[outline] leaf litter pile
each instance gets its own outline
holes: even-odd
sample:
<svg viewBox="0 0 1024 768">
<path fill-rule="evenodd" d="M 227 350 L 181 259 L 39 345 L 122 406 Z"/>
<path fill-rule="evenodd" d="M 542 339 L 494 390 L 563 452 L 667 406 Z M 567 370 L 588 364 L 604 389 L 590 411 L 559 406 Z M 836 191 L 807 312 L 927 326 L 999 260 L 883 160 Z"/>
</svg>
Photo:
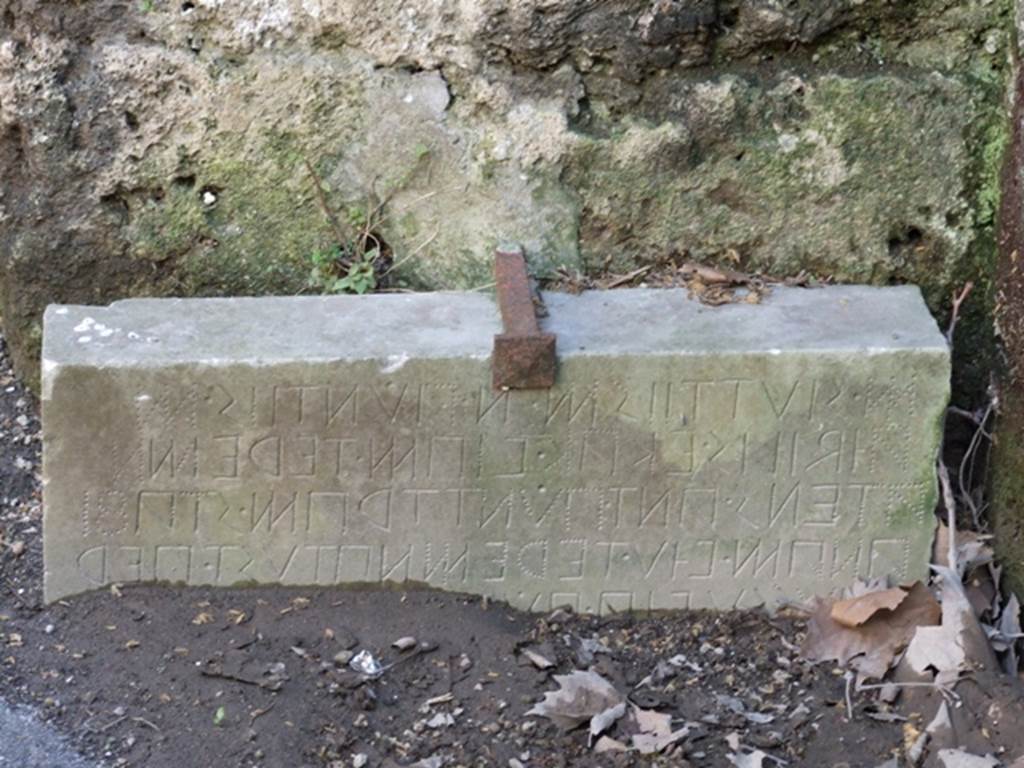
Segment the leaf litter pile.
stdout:
<svg viewBox="0 0 1024 768">
<path fill-rule="evenodd" d="M 758 273 L 750 273 L 726 266 L 715 266 L 687 260 L 681 254 L 674 254 L 623 274 L 609 273 L 602 277 L 592 278 L 560 268 L 553 279 L 546 281 L 545 288 L 575 293 L 585 290 L 608 290 L 625 287 L 686 288 L 689 297 L 709 306 L 740 303 L 758 304 L 770 294 L 773 286 L 810 287 L 827 284 L 829 280 L 820 280 L 804 272 L 790 278 L 778 278 Z M 742 257 L 731 248 L 724 258 L 738 267 Z"/>
<path fill-rule="evenodd" d="M 845 593 L 781 611 L 676 612 L 655 616 L 578 616 L 564 608 L 537 618 L 479 598 L 425 591 L 113 587 L 44 607 L 41 602 L 41 545 L 38 420 L 31 397 L 11 374 L 0 342 L 0 688 L 4 700 L 30 705 L 67 735 L 77 748 L 106 766 L 360 768 L 471 766 L 693 766 L 877 768 L 1024 768 L 1024 700 L 1019 673 L 1022 637 L 1019 600 L 1000 591 L 1000 573 L 984 535 L 938 526 L 932 583 L 892 584 L 883 578 L 851 585 Z M 674 275 L 708 303 L 759 300 L 768 283 L 683 267 Z M 955 504 L 944 476 L 947 513 Z M 973 517 L 978 505 L 962 497 Z"/>
</svg>

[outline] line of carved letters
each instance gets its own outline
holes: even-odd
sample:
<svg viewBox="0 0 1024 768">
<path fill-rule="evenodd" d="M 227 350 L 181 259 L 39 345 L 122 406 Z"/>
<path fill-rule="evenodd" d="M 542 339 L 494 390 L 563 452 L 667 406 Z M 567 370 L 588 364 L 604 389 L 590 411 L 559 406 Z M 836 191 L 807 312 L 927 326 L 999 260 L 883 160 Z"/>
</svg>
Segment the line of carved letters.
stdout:
<svg viewBox="0 0 1024 768">
<path fill-rule="evenodd" d="M 201 416 L 205 423 L 230 423 L 238 427 L 302 427 L 319 430 L 367 425 L 420 425 L 448 419 L 462 423 L 488 426 L 526 424 L 543 429 L 562 424 L 596 427 L 602 413 L 632 423 L 673 423 L 681 427 L 689 423 L 725 423 L 766 413 L 809 420 L 841 409 L 852 418 L 863 416 L 870 401 L 876 404 L 906 394 L 891 383 L 869 383 L 855 390 L 835 381 L 811 378 L 773 384 L 761 379 L 723 378 L 711 380 L 653 382 L 640 386 L 628 386 L 622 382 L 607 382 L 553 389 L 544 393 L 494 392 L 485 387 L 473 389 L 450 383 L 412 383 L 281 385 L 237 387 L 222 383 L 181 389 L 162 387 L 158 393 L 141 393 L 135 400 L 165 425 L 195 425 Z"/>
<path fill-rule="evenodd" d="M 720 468 L 736 478 L 750 473 L 826 478 L 870 473 L 873 464 L 872 436 L 861 429 L 843 430 L 824 428 L 817 432 L 781 431 L 765 436 L 690 429 L 667 432 L 627 432 L 588 430 L 562 438 L 545 434 L 408 434 L 373 433 L 342 437 L 305 434 L 230 433 L 188 437 L 152 436 L 145 438 L 141 458 L 145 480 L 201 479 L 217 481 L 243 478 L 375 480 L 387 482 L 524 479 L 533 474 L 556 472 L 561 476 L 651 477 L 660 472 L 678 480 Z"/>
<path fill-rule="evenodd" d="M 831 542 L 800 540 L 785 541 L 701 539 L 644 544 L 610 539 L 543 539 L 514 543 L 506 540 L 405 542 L 400 544 L 291 545 L 268 551 L 244 545 L 97 545 L 83 550 L 76 565 L 94 582 L 160 580 L 229 585 L 249 580 L 327 585 L 348 582 L 417 581 L 449 587 L 475 583 L 516 588 L 555 583 L 568 589 L 583 583 L 647 583 L 656 589 L 670 589 L 672 584 L 696 586 L 703 582 L 737 580 L 848 580 L 857 574 L 905 575 L 908 542 L 896 536 L 838 545 Z"/>
<path fill-rule="evenodd" d="M 659 472 L 683 478 L 708 470 L 723 468 L 735 476 L 756 473 L 827 477 L 870 472 L 872 459 L 868 446 L 873 437 L 861 429 L 842 430 L 825 428 L 818 431 L 780 431 L 764 436 L 744 432 L 728 434 L 714 430 L 683 429 L 671 432 L 587 430 L 560 438 L 547 434 L 436 434 L 425 431 L 411 434 L 366 433 L 340 437 L 311 434 L 225 433 L 199 437 L 149 436 L 144 439 L 140 458 L 145 479 L 201 478 L 209 480 L 306 478 L 375 479 L 388 482 L 413 480 L 456 481 L 472 478 L 515 479 L 534 473 L 557 472 L 562 476 L 590 474 L 605 477 L 652 476 Z"/>
<path fill-rule="evenodd" d="M 240 490 L 229 493 L 218 490 L 98 490 L 85 492 L 81 503 L 83 536 L 245 536 L 256 533 L 316 535 L 328 541 L 414 529 L 498 532 L 523 529 L 550 532 L 637 530 L 706 532 L 726 535 L 768 533 L 774 530 L 814 532 L 829 536 L 864 528 L 867 513 L 877 518 L 904 510 L 927 492 L 926 484 L 808 483 L 772 483 L 765 494 L 750 495 L 714 487 L 686 487 L 655 489 L 645 486 L 609 486 L 601 488 L 541 488 L 500 491 L 477 488 L 384 488 L 367 492 L 336 490 Z M 887 523 L 917 524 L 917 518 Z"/>
</svg>

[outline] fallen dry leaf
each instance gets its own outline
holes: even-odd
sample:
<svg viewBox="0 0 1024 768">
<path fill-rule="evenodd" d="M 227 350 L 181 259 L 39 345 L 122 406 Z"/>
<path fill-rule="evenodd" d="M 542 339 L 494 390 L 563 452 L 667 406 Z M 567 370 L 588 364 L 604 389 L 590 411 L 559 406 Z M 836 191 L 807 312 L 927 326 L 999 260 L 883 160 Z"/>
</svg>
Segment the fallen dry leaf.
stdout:
<svg viewBox="0 0 1024 768">
<path fill-rule="evenodd" d="M 544 699 L 536 704 L 525 714 L 546 717 L 564 730 L 568 731 L 595 717 L 599 717 L 625 703 L 625 698 L 612 684 L 596 672 L 576 670 L 566 675 L 554 675 L 553 679 L 559 686 L 558 690 L 545 693 Z M 624 705 L 619 716 L 625 711 Z M 604 724 L 599 720 L 597 725 Z"/>
<path fill-rule="evenodd" d="M 957 745 L 954 726 L 947 703 L 943 700 L 939 705 L 937 712 L 925 729 L 929 749 L 934 750 L 952 747 Z"/>
<path fill-rule="evenodd" d="M 943 749 L 938 752 L 939 763 L 945 768 L 997 768 L 1000 764 L 999 760 L 991 756 L 979 756 L 971 754 L 959 749 Z"/>
<path fill-rule="evenodd" d="M 642 709 L 634 705 L 631 709 L 626 725 L 627 729 L 639 731 L 631 735 L 632 747 L 641 754 L 656 754 L 663 751 L 673 744 L 686 737 L 691 729 L 687 726 L 673 731 L 670 715 L 651 710 Z"/>
<path fill-rule="evenodd" d="M 745 754 L 731 754 L 727 756 L 730 762 L 738 768 L 763 768 L 764 762 L 768 757 L 767 753 L 760 750 L 756 750 Z"/>
<path fill-rule="evenodd" d="M 535 667 L 542 670 L 555 666 L 554 662 L 553 662 L 538 652 L 528 648 L 521 651 L 522 655 Z"/>
<path fill-rule="evenodd" d="M 906 722 L 908 718 L 904 716 L 895 713 L 889 712 L 868 711 L 864 713 L 870 718 L 879 722 L 894 723 L 899 723 Z"/>
<path fill-rule="evenodd" d="M 912 722 L 905 722 L 902 726 L 902 743 L 903 751 L 909 756 L 919 742 L 922 742 L 922 750 L 923 746 L 922 739 L 926 740 L 929 736 L 920 729 Z"/>
<path fill-rule="evenodd" d="M 737 732 L 732 732 L 726 736 L 725 740 L 732 752 L 726 756 L 730 763 L 738 768 L 762 768 L 766 760 L 773 760 L 780 765 L 786 765 L 785 761 L 775 758 L 761 750 L 748 747 L 743 745 Z"/>
<path fill-rule="evenodd" d="M 951 568 L 940 566 L 932 566 L 942 578 L 941 624 L 937 626 L 922 626 L 917 629 L 907 649 L 905 657 L 909 666 L 918 674 L 935 673 L 935 682 L 942 686 L 949 686 L 956 682 L 963 670 L 970 666 L 995 668 L 993 651 L 976 617 L 958 576 Z"/>
<path fill-rule="evenodd" d="M 628 752 L 627 746 L 621 742 L 608 736 L 601 736 L 595 744 L 594 749 L 594 753 L 623 752 Z"/>
<path fill-rule="evenodd" d="M 641 754 L 648 755 L 659 754 L 672 745 L 686 737 L 690 732 L 687 727 L 676 732 L 662 736 L 658 736 L 650 734 L 634 734 L 632 737 L 632 746 Z"/>
<path fill-rule="evenodd" d="M 678 268 L 678 274 L 685 283 L 691 298 L 696 298 L 702 303 L 714 306 L 731 303 L 758 303 L 771 291 L 762 277 L 724 268 L 718 268 L 691 262 L 687 262 Z"/>
<path fill-rule="evenodd" d="M 665 735 L 671 732 L 671 716 L 667 714 L 634 706 L 631 711 L 631 719 L 636 725 L 641 732 L 656 735 Z"/>
<path fill-rule="evenodd" d="M 438 712 L 425 722 L 425 726 L 433 730 L 449 727 L 455 724 L 455 718 L 450 713 L 444 712 Z"/>
<path fill-rule="evenodd" d="M 208 624 L 214 621 L 213 615 L 207 612 L 201 612 L 192 619 L 191 623 L 194 625 L 203 625 Z"/>
<path fill-rule="evenodd" d="M 998 625 L 996 634 L 992 639 L 994 648 L 1002 654 L 1003 671 L 1010 675 L 1015 674 L 1019 668 L 1019 662 L 1017 652 L 1017 646 L 1023 633 L 1020 618 L 1021 606 L 1016 593 L 1011 593 L 1002 611 Z"/>
<path fill-rule="evenodd" d="M 956 530 L 956 546 L 957 570 L 961 576 L 974 568 L 994 561 L 994 552 L 988 541 L 993 537 L 966 530 Z M 938 523 L 933 548 L 933 564 L 945 567 L 950 567 L 949 558 L 949 528 L 942 522 Z"/>
<path fill-rule="evenodd" d="M 947 624 L 933 627 L 921 627 L 915 634 L 907 650 L 906 659 L 911 668 L 920 674 L 931 672 L 937 673 L 936 681 L 941 685 L 948 685 L 954 682 L 966 665 L 966 654 L 959 638 L 962 627 Z"/>
<path fill-rule="evenodd" d="M 833 600 L 818 600 L 807 627 L 807 634 L 801 652 L 808 660 L 820 662 L 831 661 L 854 668 L 862 678 L 882 678 L 897 655 L 910 641 L 918 627 L 937 625 L 941 615 L 941 608 L 927 587 L 919 581 L 908 587 L 900 587 L 906 594 L 894 610 L 880 609 L 861 624 L 851 627 L 842 625 L 832 617 Z"/>
<path fill-rule="evenodd" d="M 830 613 L 832 619 L 846 627 L 855 627 L 861 625 L 881 610 L 895 610 L 904 600 L 908 594 L 906 590 L 899 588 L 892 588 L 869 593 L 861 596 L 839 601 L 833 604 Z"/>
<path fill-rule="evenodd" d="M 999 579 L 999 569 L 994 563 L 994 552 L 989 542 L 992 536 L 979 534 L 973 531 L 960 530 L 956 531 L 956 569 L 961 578 L 976 616 L 981 617 L 995 607 L 999 593 L 997 584 Z M 937 527 L 933 550 L 933 564 L 944 567 L 949 567 L 949 528 L 940 522 Z"/>
<path fill-rule="evenodd" d="M 888 577 L 883 576 L 864 579 L 859 577 L 855 579 L 851 586 L 843 590 L 843 599 L 849 599 L 866 595 L 871 593 L 885 590 L 891 587 Z"/>
<path fill-rule="evenodd" d="M 589 732 L 591 742 L 594 737 L 599 736 L 613 725 L 617 720 L 623 716 L 626 710 L 626 702 L 623 701 L 594 715 L 590 720 Z"/>
<path fill-rule="evenodd" d="M 707 284 L 718 284 L 745 285 L 755 280 L 752 276 L 741 272 L 729 269 L 722 269 L 693 262 L 687 262 L 678 268 L 680 275 L 684 278 L 696 278 Z"/>
</svg>

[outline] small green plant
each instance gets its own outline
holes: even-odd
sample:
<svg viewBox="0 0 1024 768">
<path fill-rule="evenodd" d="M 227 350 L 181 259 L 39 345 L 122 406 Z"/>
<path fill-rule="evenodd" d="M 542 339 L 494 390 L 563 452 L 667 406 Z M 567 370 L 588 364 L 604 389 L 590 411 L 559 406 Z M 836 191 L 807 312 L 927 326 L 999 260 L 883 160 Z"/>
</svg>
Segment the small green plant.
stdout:
<svg viewBox="0 0 1024 768">
<path fill-rule="evenodd" d="M 314 251 L 310 257 L 312 267 L 309 281 L 310 287 L 326 293 L 348 293 L 361 294 L 372 292 L 377 286 L 377 263 L 379 256 L 379 249 L 375 247 L 355 256 L 344 253 L 340 247 L 336 246 L 328 251 Z"/>
<path fill-rule="evenodd" d="M 346 275 L 335 282 L 334 290 L 359 294 L 363 294 L 374 290 L 377 284 L 376 269 L 376 262 L 380 251 L 376 247 L 364 253 L 359 259 L 350 264 Z"/>
<path fill-rule="evenodd" d="M 311 289 L 321 292 L 362 294 L 382 289 L 391 284 L 395 270 L 408 260 L 414 257 L 434 239 L 436 233 L 397 261 L 393 250 L 380 234 L 387 217 L 385 209 L 394 193 L 409 184 L 414 176 L 429 164 L 432 154 L 430 147 L 420 142 L 412 147 L 415 158 L 411 166 L 401 178 L 386 185 L 387 191 L 381 196 L 377 195 L 372 182 L 367 193 L 365 206 L 351 206 L 341 211 L 334 210 L 328 201 L 326 194 L 330 190 L 307 158 L 302 158 L 312 182 L 318 203 L 334 236 L 334 245 L 326 250 L 317 250 L 310 254 L 311 269 L 308 282 Z"/>
<path fill-rule="evenodd" d="M 306 165 L 315 186 L 320 206 L 335 235 L 335 244 L 327 250 L 317 250 L 310 254 L 311 269 L 308 282 L 312 289 L 325 293 L 344 293 L 363 294 L 377 290 L 380 286 L 380 281 L 390 273 L 391 257 L 390 249 L 377 232 L 383 217 L 382 213 L 387 200 L 374 204 L 368 198 L 366 208 L 352 207 L 345 211 L 343 220 L 330 207 L 324 193 L 324 185 L 307 159 Z"/>
</svg>

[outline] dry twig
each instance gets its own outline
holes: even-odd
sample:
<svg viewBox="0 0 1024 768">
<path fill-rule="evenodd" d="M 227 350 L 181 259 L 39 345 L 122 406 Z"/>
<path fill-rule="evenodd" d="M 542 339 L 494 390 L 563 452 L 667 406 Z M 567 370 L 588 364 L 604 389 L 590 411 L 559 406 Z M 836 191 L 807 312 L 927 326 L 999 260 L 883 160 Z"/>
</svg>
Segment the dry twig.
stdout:
<svg viewBox="0 0 1024 768">
<path fill-rule="evenodd" d="M 945 464 L 943 456 L 945 427 L 943 424 L 943 439 L 940 443 L 937 459 L 937 469 L 943 500 L 947 513 L 947 525 L 949 530 L 948 551 L 948 560 L 949 566 L 954 573 L 959 574 L 956 551 L 956 505 L 948 469 Z M 973 283 L 968 281 L 958 293 L 954 292 L 952 299 L 952 309 L 949 323 L 945 336 L 948 345 L 952 348 L 956 326 L 958 322 L 962 305 L 973 289 Z"/>
<path fill-rule="evenodd" d="M 952 301 L 953 301 L 950 321 L 946 334 L 947 343 L 952 347 L 955 329 L 959 319 L 960 310 L 962 305 L 973 289 L 973 282 L 968 281 L 958 294 L 954 293 Z"/>
<path fill-rule="evenodd" d="M 337 245 L 341 246 L 346 240 L 345 234 L 336 216 L 329 205 L 323 190 L 323 183 L 308 159 L 304 157 L 303 161 L 313 181 L 319 203 L 320 206 L 331 227 L 337 241 Z"/>
</svg>

